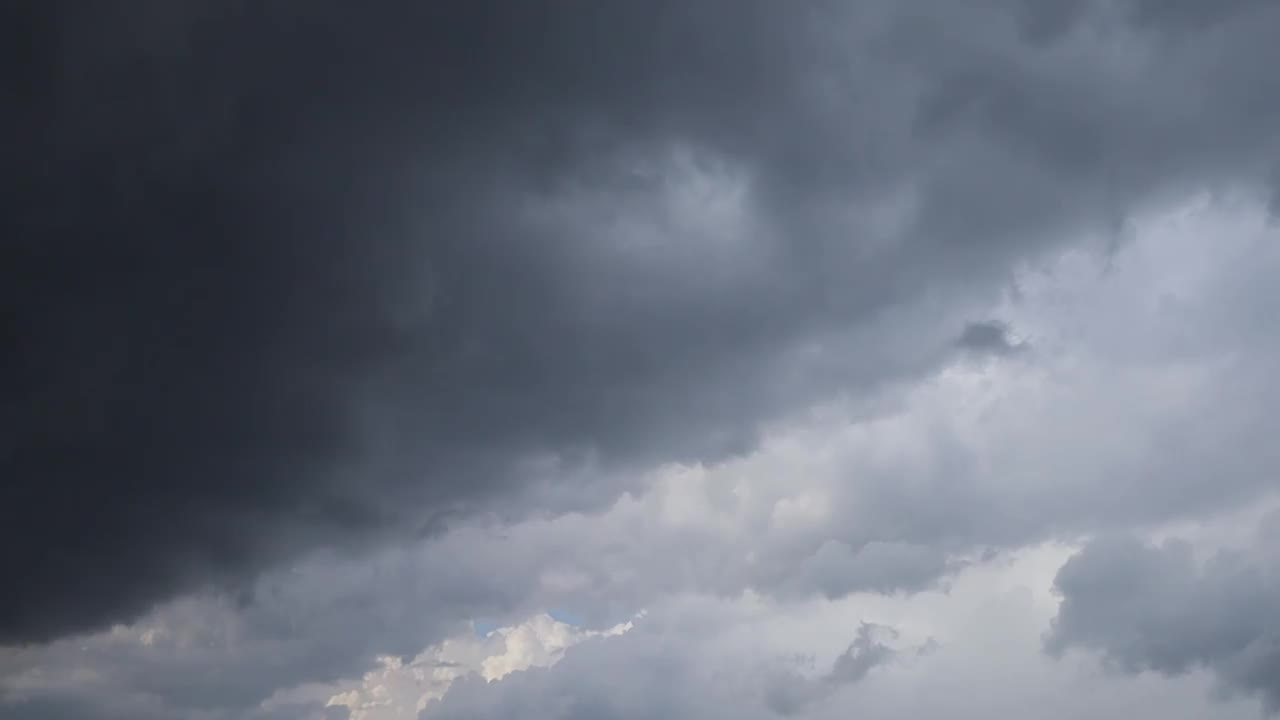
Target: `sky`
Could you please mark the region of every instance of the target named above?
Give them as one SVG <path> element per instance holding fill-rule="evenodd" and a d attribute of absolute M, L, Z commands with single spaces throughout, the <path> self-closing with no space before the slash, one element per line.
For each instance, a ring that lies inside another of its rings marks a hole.
<path fill-rule="evenodd" d="M 1280 290 L 1280 4 L 1271 0 L 604 0 L 11 2 L 0 9 L 6 103 L 0 224 L 0 719 L 317 720 L 831 718 L 1092 718 L 1259 720 L 1280 715 Z"/>

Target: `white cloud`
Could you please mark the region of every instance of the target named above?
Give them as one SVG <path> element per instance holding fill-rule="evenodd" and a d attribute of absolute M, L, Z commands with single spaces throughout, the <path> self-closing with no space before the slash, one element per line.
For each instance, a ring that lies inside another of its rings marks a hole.
<path fill-rule="evenodd" d="M 397 657 L 385 656 L 378 658 L 378 667 L 366 673 L 359 683 L 331 694 L 324 704 L 329 707 L 340 706 L 348 708 L 350 720 L 412 720 L 432 700 L 439 700 L 457 679 L 473 674 L 487 681 L 496 681 L 511 673 L 535 667 L 549 667 L 559 661 L 567 649 L 587 639 L 620 635 L 631 629 L 631 621 L 600 631 L 586 630 L 556 620 L 545 614 L 539 614 L 519 624 L 494 630 L 481 637 L 473 635 L 452 638 L 428 648 L 407 661 Z"/>

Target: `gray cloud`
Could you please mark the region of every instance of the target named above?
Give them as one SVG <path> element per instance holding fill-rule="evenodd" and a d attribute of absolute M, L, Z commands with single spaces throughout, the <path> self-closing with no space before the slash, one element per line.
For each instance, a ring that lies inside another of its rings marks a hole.
<path fill-rule="evenodd" d="M 782 716 L 796 715 L 814 703 L 823 700 L 841 687 L 861 682 L 872 669 L 886 663 L 894 657 L 895 651 L 874 638 L 876 631 L 892 634 L 892 628 L 879 628 L 865 623 L 859 628 L 856 638 L 836 659 L 829 671 L 815 678 L 810 678 L 794 674 L 779 674 L 764 685 L 764 703 L 772 711 Z"/>
<path fill-rule="evenodd" d="M 1268 383 L 1277 350 L 1274 337 L 1257 332 L 1269 306 L 1280 254 L 1255 205 L 1222 205 L 1148 219 L 1108 265 L 1077 257 L 1021 278 L 1020 300 L 1000 312 L 1044 342 L 1018 362 L 956 363 L 920 382 L 838 406 L 828 420 L 793 421 L 775 430 L 753 454 L 726 463 L 660 468 L 635 483 L 643 488 L 598 512 L 457 521 L 435 536 L 414 543 L 308 560 L 263 574 L 240 596 L 201 595 L 163 604 L 133 626 L 0 653 L 0 701 L 28 692 L 44 703 L 73 702 L 128 714 L 145 705 L 156 718 L 250 718 L 266 697 L 301 684 L 358 677 L 383 653 L 406 656 L 465 629 L 468 618 L 503 624 L 554 607 L 599 628 L 682 592 L 734 599 L 748 591 L 785 605 L 822 597 L 834 602 L 866 600 L 848 593 L 928 591 L 987 549 L 1009 549 L 1050 538 L 1202 518 L 1251 500 L 1274 486 L 1274 387 Z M 782 702 L 811 684 L 771 674 Z"/>
<path fill-rule="evenodd" d="M 423 719 L 508 717 L 514 713 L 537 717 L 574 718 L 692 718 L 717 714 L 748 718 L 788 716 L 801 713 L 846 687 L 862 681 L 873 669 L 889 664 L 896 652 L 881 642 L 893 629 L 862 623 L 850 644 L 823 673 L 805 673 L 805 659 L 778 657 L 747 657 L 727 668 L 714 643 L 724 621 L 711 617 L 682 617 L 680 612 L 668 619 L 647 619 L 622 636 L 587 641 L 568 650 L 563 660 L 551 667 L 525 670 L 488 683 L 474 676 L 456 681 L 442 699 L 428 705 L 418 716 Z M 721 611 L 732 613 L 731 605 Z"/>
<path fill-rule="evenodd" d="M 3 385 L 0 567 L 16 582 L 0 599 L 0 642 L 32 642 L 139 616 L 160 600 L 209 585 L 246 588 L 260 572 L 316 547 L 358 547 L 481 510 L 507 517 L 601 506 L 621 492 L 631 471 L 674 460 L 717 460 L 756 446 L 759 426 L 836 392 L 919 375 L 946 359 L 958 329 L 996 295 L 1013 268 L 1192 189 L 1261 183 L 1276 159 L 1280 106 L 1274 42 L 1279 14 L 1274 6 L 1236 2 L 1208 17 L 1090 2 L 1047 18 L 1024 3 L 926 4 L 904 11 L 897 3 L 534 3 L 384 4 L 375 9 L 312 2 L 300 17 L 253 4 L 186 4 L 9 10 L 17 103 L 5 131 L 24 140 L 10 151 L 0 291 L 6 307 Z M 986 494 L 884 484 L 846 544 L 926 540 L 937 513 L 988 503 Z M 1026 539 L 1054 520 L 1005 498 L 1003 539 Z M 934 534 L 973 543 L 982 512 Z M 1076 518 L 1109 512 L 1084 492 L 1064 498 Z M 1205 32 L 1173 37 L 1190 21 Z M 907 502 L 919 513 L 880 512 Z"/>
<path fill-rule="evenodd" d="M 1204 561 L 1196 560 L 1190 544 L 1173 540 L 1154 547 L 1127 536 L 1095 540 L 1063 566 L 1054 583 L 1064 599 L 1045 645 L 1055 655 L 1076 647 L 1101 652 L 1115 666 L 1131 674 L 1148 670 L 1176 676 L 1200 667 L 1214 672 L 1225 695 L 1240 693 L 1259 696 L 1268 713 L 1280 712 L 1280 632 L 1274 609 L 1280 605 L 1280 533 L 1280 516 L 1272 515 L 1270 538 L 1247 551 L 1221 551 Z"/>
<path fill-rule="evenodd" d="M 163 604 L 134 624 L 20 648 L 0 648 L 0 701 L 17 702 L 21 718 L 35 705 L 71 702 L 110 709 L 120 703 L 124 715 L 164 718 L 256 718 L 264 713 L 261 704 L 279 690 L 359 675 L 381 655 L 413 656 L 422 646 L 468 631 L 471 617 L 502 617 L 525 611 L 536 578 L 505 574 L 503 565 L 483 567 L 484 551 L 468 554 L 466 563 L 457 562 L 466 550 L 451 544 L 434 552 L 390 551 L 350 558 L 322 558 L 260 575 L 241 599 L 206 592 Z M 301 717 L 300 707 L 289 704 L 275 711 L 282 717 Z"/>
<path fill-rule="evenodd" d="M 889 593 L 901 590 L 917 590 L 928 586 L 945 573 L 949 566 L 945 552 L 942 548 L 897 543 L 871 542 L 856 551 L 843 542 L 827 540 L 802 563 L 796 578 L 803 587 L 816 589 L 828 597 L 841 597 L 855 591 L 875 591 Z"/>
<path fill-rule="evenodd" d="M 998 321 L 968 322 L 956 342 L 959 347 L 972 352 L 1003 356 L 1012 355 L 1027 348 L 1024 342 L 1012 339 L 1010 328 L 1004 323 Z"/>

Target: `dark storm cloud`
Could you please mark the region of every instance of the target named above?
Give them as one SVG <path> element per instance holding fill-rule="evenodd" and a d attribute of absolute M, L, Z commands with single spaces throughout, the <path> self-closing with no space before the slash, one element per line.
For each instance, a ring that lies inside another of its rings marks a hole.
<path fill-rule="evenodd" d="M 705 436 L 652 422 L 672 410 L 723 427 L 735 398 L 687 393 L 701 366 L 734 376 L 724 361 L 765 341 L 781 322 L 765 301 L 749 322 L 732 307 L 741 292 L 702 298 L 692 280 L 631 267 L 626 258 L 591 268 L 608 250 L 608 237 L 558 237 L 575 228 L 539 228 L 519 217 L 520 206 L 575 182 L 607 187 L 621 209 L 646 197 L 625 177 L 624 156 L 685 140 L 660 127 L 718 121 L 698 114 L 738 96 L 750 105 L 775 63 L 752 51 L 765 27 L 743 15 L 743 38 L 702 59 L 698 38 L 715 16 L 676 8 L 583 4 L 578 9 L 393 3 L 367 13 L 329 2 L 299 15 L 252 4 L 105 6 L 30 23 L 29 91 L 16 152 L 27 173 L 13 190 L 5 304 L 21 311 L 5 327 L 19 351 L 6 354 L 6 531 L 4 566 L 20 581 L 1 606 L 5 640 L 41 637 L 136 613 L 151 600 L 196 582 L 235 576 L 276 553 L 388 523 L 389 506 L 408 495 L 439 511 L 484 496 L 483 482 L 523 453 L 587 450 L 625 461 L 655 450 L 685 455 L 710 451 Z M 664 64 L 690 68 L 683 81 L 667 79 Z M 592 297 L 596 280 L 613 282 L 615 292 Z M 702 108 L 688 106 L 694 92 L 709 94 Z"/>
<path fill-rule="evenodd" d="M 1259 180 L 1280 128 L 1280 80 L 1273 71 L 1276 9 L 1243 2 L 1214 16 L 1211 33 L 1175 44 L 1110 4 L 1035 21 L 1052 29 L 1029 40 L 1021 4 L 774 3 L 770 2 L 392 3 L 377 4 L 152 3 L 22 4 L 5 9 L 8 93 L 3 263 L 3 477 L 0 565 L 12 582 L 0 599 L 0 642 L 38 640 L 135 616 L 155 601 L 207 583 L 233 583 L 309 547 L 366 542 L 385 530 L 433 526 L 454 512 L 595 504 L 618 490 L 615 484 L 566 483 L 545 494 L 545 477 L 585 462 L 601 472 L 673 459 L 714 458 L 751 446 L 756 424 L 844 385 L 918 372 L 943 355 L 958 326 L 882 331 L 872 321 L 921 296 L 945 308 L 988 296 L 1014 262 L 1036 257 L 1075 230 L 1108 228 L 1132 208 L 1188 187 Z M 679 202 L 702 184 L 732 192 Z M 1078 38 L 1072 29 L 1087 19 L 1107 31 Z M 686 216 L 727 205 L 710 223 Z M 835 357 L 807 350 L 851 347 Z"/>
<path fill-rule="evenodd" d="M 1099 651 L 1119 668 L 1132 673 L 1151 671 L 1176 676 L 1201 667 L 1212 671 L 1226 694 L 1245 693 L 1260 696 L 1268 713 L 1280 712 L 1280 629 L 1275 612 L 1280 603 L 1280 516 L 1271 516 L 1271 535 L 1250 552 L 1223 551 L 1200 563 L 1188 543 L 1173 541 L 1154 547 L 1128 537 L 1105 539 L 1090 544 L 1061 569 L 1055 581 L 1063 601 L 1045 647 L 1054 654 L 1075 647 Z"/>

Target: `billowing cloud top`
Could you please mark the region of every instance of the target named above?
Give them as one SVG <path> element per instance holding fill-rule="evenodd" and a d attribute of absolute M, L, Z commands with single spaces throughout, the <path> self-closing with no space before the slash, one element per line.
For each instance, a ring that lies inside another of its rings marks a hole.
<path fill-rule="evenodd" d="M 1274 2 L 761 0 L 303 3 L 183 2 L 19 4 L 2 9 L 8 102 L 3 227 L 0 405 L 0 712 L 147 717 L 490 717 L 520 706 L 546 717 L 640 717 L 645 700 L 664 717 L 835 715 L 852 692 L 889 715 L 906 709 L 892 679 L 950 668 L 945 626 L 914 636 L 907 605 L 1012 574 L 1040 594 L 1055 577 L 1025 564 L 1057 561 L 1059 599 L 1027 601 L 1023 618 L 1048 627 L 1053 668 L 1084 651 L 1124 670 L 1213 677 L 1220 691 L 1279 708 L 1266 605 L 1274 596 L 1275 545 L 1253 545 L 1246 565 L 1203 564 L 1159 533 L 1201 530 L 1270 497 L 1276 472 L 1274 273 L 1280 270 L 1274 215 L 1280 192 L 1280 8 Z M 470 658 L 413 698 L 379 699 L 451 656 L 472 621 L 505 626 L 504 639 L 554 631 L 574 642 L 489 683 Z M 777 640 L 816 603 L 842 625 L 815 649 Z M 1159 621 L 1117 595 L 1160 594 Z M 736 646 L 742 627 L 769 627 L 768 641 Z M 648 609 L 628 633 L 600 634 Z"/>

